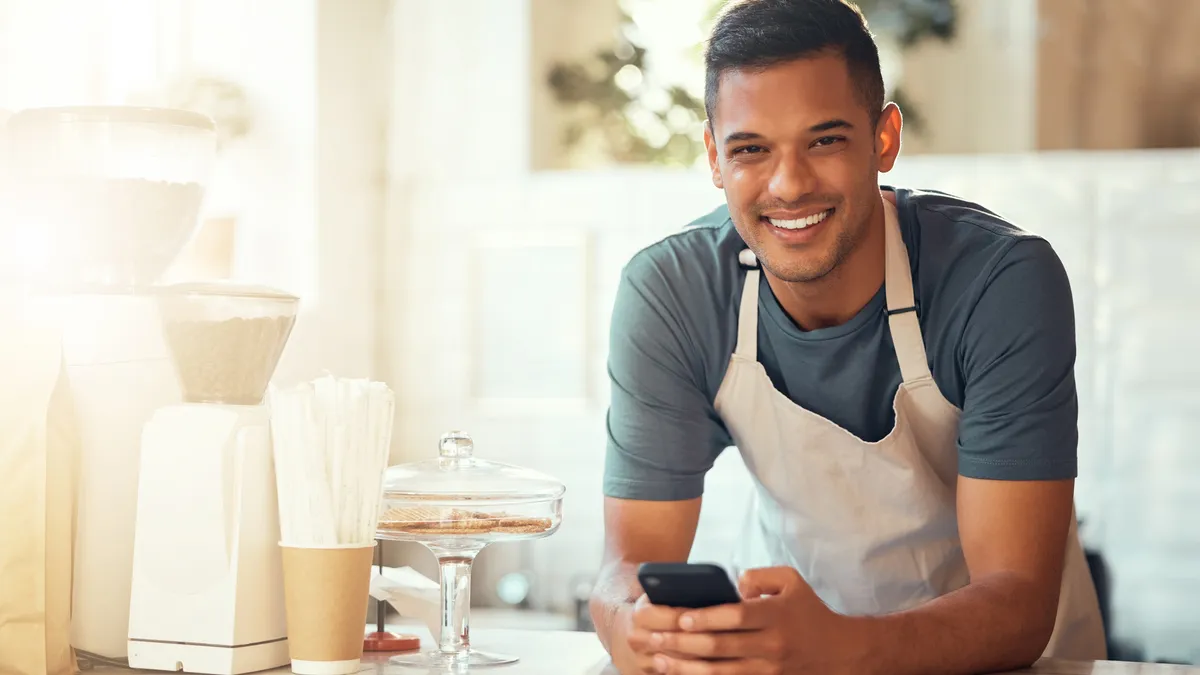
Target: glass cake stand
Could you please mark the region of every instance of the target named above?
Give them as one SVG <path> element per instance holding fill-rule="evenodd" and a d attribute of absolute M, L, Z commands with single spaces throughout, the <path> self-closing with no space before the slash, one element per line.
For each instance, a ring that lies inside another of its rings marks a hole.
<path fill-rule="evenodd" d="M 554 533 L 560 526 L 564 485 L 553 478 L 531 470 L 475 458 L 472 439 L 463 432 L 452 432 L 442 435 L 437 458 L 390 467 L 385 475 L 382 511 L 377 532 L 377 539 L 422 543 L 438 560 L 440 571 L 441 619 L 438 649 L 394 656 L 389 662 L 400 665 L 438 670 L 510 664 L 518 660 L 513 656 L 478 651 L 470 647 L 469 626 L 471 568 L 476 555 L 490 544 L 544 538 Z"/>

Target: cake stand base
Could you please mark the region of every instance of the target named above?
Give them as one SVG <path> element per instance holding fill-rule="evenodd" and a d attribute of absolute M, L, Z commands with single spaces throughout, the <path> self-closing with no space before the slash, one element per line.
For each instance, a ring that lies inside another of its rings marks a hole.
<path fill-rule="evenodd" d="M 467 667 L 472 668 L 505 665 L 514 663 L 518 661 L 518 657 L 472 649 L 456 653 L 449 653 L 438 651 L 430 651 L 392 656 L 389 660 L 389 664 L 405 667 L 429 670 L 455 670 Z"/>

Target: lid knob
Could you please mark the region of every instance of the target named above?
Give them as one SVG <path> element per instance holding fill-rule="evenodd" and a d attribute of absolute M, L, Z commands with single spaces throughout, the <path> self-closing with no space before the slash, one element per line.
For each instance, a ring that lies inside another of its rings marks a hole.
<path fill-rule="evenodd" d="M 459 431 L 451 431 L 442 435 L 439 444 L 439 457 L 446 459 L 467 459 L 472 457 L 473 453 L 473 442 L 469 434 Z"/>

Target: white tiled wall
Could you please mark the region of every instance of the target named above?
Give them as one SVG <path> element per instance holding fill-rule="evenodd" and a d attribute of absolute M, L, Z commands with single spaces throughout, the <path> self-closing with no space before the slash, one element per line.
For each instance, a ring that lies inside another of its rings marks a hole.
<path fill-rule="evenodd" d="M 488 551 L 478 564 L 477 600 L 490 598 L 489 586 L 505 571 L 528 570 L 535 574 L 535 605 L 566 610 L 574 580 L 595 570 L 601 551 L 600 481 L 604 450 L 607 321 L 621 265 L 635 250 L 679 228 L 723 199 L 702 173 L 635 170 L 603 173 L 551 174 L 450 184 L 415 183 L 393 185 L 386 257 L 389 378 L 401 393 L 395 461 L 424 457 L 433 453 L 439 433 L 460 426 L 475 434 L 481 455 L 537 468 L 559 477 L 568 487 L 563 528 L 547 540 Z M 1115 634 L 1144 643 L 1149 658 L 1200 659 L 1200 462 L 1191 440 L 1200 437 L 1200 359 L 1194 355 L 1200 315 L 1200 152 L 983 157 L 920 157 L 906 160 L 884 182 L 946 190 L 979 202 L 1052 241 L 1070 272 L 1077 305 L 1081 434 L 1078 504 L 1088 544 L 1102 548 L 1113 569 Z M 710 476 L 695 557 L 721 561 L 741 522 L 747 480 L 735 452 L 728 452 Z M 490 379 L 487 401 L 472 396 L 489 365 L 532 344 L 549 354 L 584 355 L 585 363 L 556 363 L 572 376 L 556 379 L 553 390 L 521 383 L 521 400 L 497 400 L 497 383 Z M 522 236 L 528 255 L 508 272 L 518 278 L 544 274 L 538 285 L 474 276 L 460 242 L 501 239 Z M 504 317 L 496 302 L 511 303 L 512 316 L 524 316 L 522 330 L 504 332 L 503 340 L 479 340 L 475 316 Z M 564 259 L 583 261 L 578 277 Z M 486 313 L 477 303 L 490 298 Z"/>

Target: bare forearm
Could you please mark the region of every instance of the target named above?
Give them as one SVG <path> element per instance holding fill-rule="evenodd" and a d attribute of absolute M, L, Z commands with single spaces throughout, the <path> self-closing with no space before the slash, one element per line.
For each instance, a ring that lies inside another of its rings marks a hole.
<path fill-rule="evenodd" d="M 634 604 L 641 595 L 642 590 L 636 576 L 637 565 L 618 561 L 606 564 L 600 574 L 590 599 L 589 609 L 599 639 L 612 656 L 616 664 L 620 667 L 620 660 L 623 656 L 624 631 Z"/>
<path fill-rule="evenodd" d="M 1023 668 L 1038 659 L 1046 646 L 1053 627 L 1057 597 L 1040 591 L 1031 583 L 1013 575 L 992 575 L 915 609 L 886 616 L 854 618 L 851 633 L 859 636 L 865 661 L 857 672 L 893 675 L 966 675 Z"/>
<path fill-rule="evenodd" d="M 701 502 L 699 498 L 682 501 L 640 501 L 606 497 L 604 502 L 605 520 L 605 555 L 590 602 L 590 611 L 598 636 L 620 673 L 652 672 L 646 653 L 636 654 L 631 642 L 635 621 L 639 627 L 638 634 L 660 625 L 676 625 L 678 619 L 672 614 L 658 623 L 654 623 L 656 612 L 647 617 L 645 607 L 636 610 L 640 618 L 635 618 L 635 609 L 644 594 L 637 577 L 637 569 L 641 562 L 678 561 L 687 560 L 698 522 Z"/>

